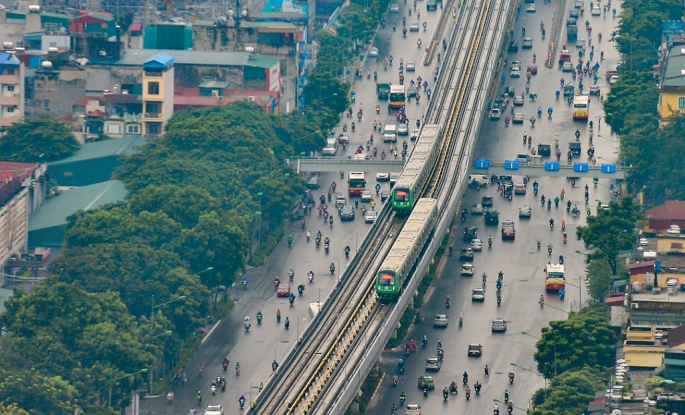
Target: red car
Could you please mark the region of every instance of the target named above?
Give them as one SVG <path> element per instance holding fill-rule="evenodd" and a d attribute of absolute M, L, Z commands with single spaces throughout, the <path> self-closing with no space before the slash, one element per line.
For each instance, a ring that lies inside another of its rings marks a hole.
<path fill-rule="evenodd" d="M 502 239 L 515 239 L 515 229 L 514 225 L 507 225 L 502 227 L 501 233 L 502 235 Z"/>
<path fill-rule="evenodd" d="M 291 293 L 290 285 L 286 283 L 282 283 L 281 285 L 280 283 L 277 289 L 277 296 L 280 297 L 288 297 Z"/>

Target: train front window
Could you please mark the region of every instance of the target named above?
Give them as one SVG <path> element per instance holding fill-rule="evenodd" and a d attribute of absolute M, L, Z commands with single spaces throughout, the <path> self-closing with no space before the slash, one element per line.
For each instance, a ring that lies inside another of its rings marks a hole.
<path fill-rule="evenodd" d="M 396 189 L 394 198 L 396 201 L 403 202 L 409 201 L 409 193 L 407 190 L 403 189 Z"/>
<path fill-rule="evenodd" d="M 380 272 L 379 283 L 379 285 L 386 286 L 393 286 L 394 284 L 394 275 L 393 273 L 385 272 Z"/>

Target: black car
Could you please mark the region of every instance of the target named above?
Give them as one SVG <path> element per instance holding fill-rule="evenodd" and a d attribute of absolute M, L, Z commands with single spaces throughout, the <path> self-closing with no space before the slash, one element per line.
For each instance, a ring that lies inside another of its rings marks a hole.
<path fill-rule="evenodd" d="M 471 226 L 472 227 L 466 227 L 462 228 L 464 229 L 463 239 L 465 242 L 469 242 L 472 240 L 477 238 L 477 230 L 479 230 L 475 227 Z"/>
<path fill-rule="evenodd" d="M 488 225 L 497 225 L 499 222 L 498 215 L 500 214 L 495 210 L 491 210 L 489 209 L 484 212 L 485 224 Z"/>
<path fill-rule="evenodd" d="M 551 148 L 550 144 L 544 144 L 540 143 L 542 144 L 538 144 L 538 154 L 541 156 L 550 156 L 551 154 Z"/>
<path fill-rule="evenodd" d="M 570 143 L 569 144 L 569 149 L 573 155 L 580 155 L 582 150 L 581 149 L 581 143 L 579 142 L 572 142 Z"/>
<path fill-rule="evenodd" d="M 437 1 L 435 0 L 428 0 L 426 4 L 427 10 L 428 11 L 436 11 L 437 9 Z"/>
<path fill-rule="evenodd" d="M 319 181 L 319 177 L 317 176 L 311 176 L 306 182 L 306 187 L 309 189 L 318 189 L 320 186 Z"/>
<path fill-rule="evenodd" d="M 350 205 L 345 205 L 340 211 L 340 217 L 341 221 L 345 221 L 354 220 L 355 216 L 355 212 L 354 207 Z"/>
<path fill-rule="evenodd" d="M 509 43 L 508 52 L 513 53 L 514 53 L 518 52 L 519 48 L 519 43 L 516 41 L 512 41 Z"/>
<path fill-rule="evenodd" d="M 489 208 L 493 206 L 494 200 L 492 196 L 486 195 L 487 196 L 483 196 L 481 201 L 481 205 L 486 208 Z"/>

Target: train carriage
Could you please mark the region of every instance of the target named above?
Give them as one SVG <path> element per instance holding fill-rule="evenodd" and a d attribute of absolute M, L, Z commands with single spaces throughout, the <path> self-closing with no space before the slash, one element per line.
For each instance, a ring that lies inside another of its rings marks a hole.
<path fill-rule="evenodd" d="M 430 237 L 438 218 L 437 200 L 425 198 L 418 201 L 411 214 L 378 271 L 376 275 L 376 293 L 382 301 L 392 301 L 398 298 L 403 288 L 406 278 L 411 272 L 420 256 L 427 241 Z"/>
<path fill-rule="evenodd" d="M 420 194 L 426 184 L 439 153 L 440 145 L 442 141 L 442 130 L 439 125 L 431 124 L 426 124 L 423 128 L 415 146 L 405 166 L 392 191 L 392 208 L 399 215 L 406 215 L 410 213 Z"/>

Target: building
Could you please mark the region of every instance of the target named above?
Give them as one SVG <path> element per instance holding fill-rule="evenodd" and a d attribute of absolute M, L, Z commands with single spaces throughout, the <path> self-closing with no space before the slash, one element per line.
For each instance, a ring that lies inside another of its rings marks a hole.
<path fill-rule="evenodd" d="M 69 24 L 69 32 L 72 37 L 72 48 L 75 55 L 80 57 L 85 56 L 90 58 L 98 56 L 102 57 L 119 58 L 121 50 L 121 44 L 119 40 L 119 35 L 116 22 L 113 16 L 107 13 L 85 11 L 81 11 L 78 16 L 71 20 Z"/>
<path fill-rule="evenodd" d="M 36 69 L 33 79 L 33 99 L 27 99 L 28 105 L 32 107 L 32 116 L 47 117 L 61 119 L 72 114 L 74 103 L 81 99 L 86 95 L 87 73 L 83 67 L 74 65 L 69 66 L 65 66 L 59 69 L 53 68 L 50 64 Z"/>
<path fill-rule="evenodd" d="M 49 179 L 46 174 L 46 165 L 35 163 L 25 163 L 5 161 L 0 161 L 0 273 L 3 277 L 7 274 L 12 275 L 15 266 L 11 262 L 21 261 L 22 254 L 28 254 L 28 222 L 29 218 L 45 200 L 46 194 L 46 184 Z"/>
<path fill-rule="evenodd" d="M 669 118 L 680 115 L 685 109 L 685 44 L 672 47 L 669 51 L 662 69 L 659 87 L 659 94 L 658 111 L 662 120 L 666 120 Z"/>
<path fill-rule="evenodd" d="M 665 231 L 672 225 L 677 225 L 681 227 L 681 229 L 685 229 L 685 201 L 666 201 L 664 205 L 655 207 L 645 211 L 643 223 L 643 233 L 653 234 Z M 685 100 L 685 89 L 684 87 L 683 98 Z"/>
<path fill-rule="evenodd" d="M 273 113 L 278 111 L 279 103 L 279 92 L 263 91 L 235 90 L 226 89 L 228 82 L 206 81 L 201 84 L 199 88 L 190 88 L 176 87 L 174 93 L 174 110 L 175 112 L 191 108 L 198 108 L 206 106 L 217 106 L 226 105 L 230 103 L 246 100 L 253 102 L 262 107 L 267 112 Z"/>
<path fill-rule="evenodd" d="M 25 102 L 24 88 L 25 76 L 24 65 L 14 55 L 4 52 L 0 52 L 0 129 L 8 126 L 18 121 L 24 116 Z"/>
<path fill-rule="evenodd" d="M 158 135 L 162 134 L 166 123 L 173 115 L 174 95 L 174 58 L 165 54 L 157 54 L 148 59 L 143 65 L 143 80 L 142 84 L 143 90 L 142 96 L 143 100 L 143 133 L 146 135 Z"/>

